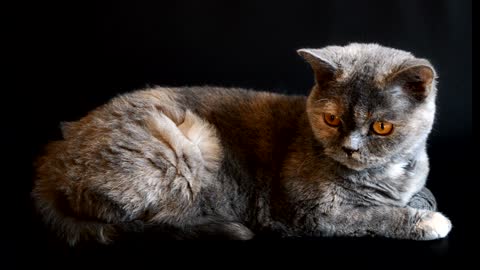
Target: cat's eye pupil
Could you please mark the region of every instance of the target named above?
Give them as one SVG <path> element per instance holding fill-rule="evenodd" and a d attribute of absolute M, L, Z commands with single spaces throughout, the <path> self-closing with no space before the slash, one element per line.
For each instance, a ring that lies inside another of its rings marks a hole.
<path fill-rule="evenodd" d="M 324 115 L 324 119 L 325 123 L 332 127 L 336 127 L 340 125 L 340 118 L 334 115 L 335 114 L 325 113 Z"/>
<path fill-rule="evenodd" d="M 374 132 L 379 135 L 389 135 L 393 129 L 393 124 L 388 122 L 378 121 L 376 121 L 371 127 L 373 131 Z"/>

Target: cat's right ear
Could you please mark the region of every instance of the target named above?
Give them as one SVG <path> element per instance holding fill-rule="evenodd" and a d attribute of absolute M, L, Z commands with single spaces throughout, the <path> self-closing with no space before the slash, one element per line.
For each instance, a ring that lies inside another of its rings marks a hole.
<path fill-rule="evenodd" d="M 403 90 L 407 93 L 414 98 L 419 101 L 425 100 L 431 93 L 435 88 L 435 80 L 437 76 L 435 71 L 433 67 L 428 60 L 424 59 L 414 59 L 408 61 L 397 71 L 388 77 L 388 80 L 392 83 L 396 83 L 402 86 Z"/>
<path fill-rule="evenodd" d="M 315 82 L 320 86 L 321 86 L 335 79 L 336 74 L 338 69 L 336 65 L 327 59 L 322 53 L 322 49 L 300 49 L 296 51 L 300 56 L 310 64 L 314 72 L 315 78 Z"/>

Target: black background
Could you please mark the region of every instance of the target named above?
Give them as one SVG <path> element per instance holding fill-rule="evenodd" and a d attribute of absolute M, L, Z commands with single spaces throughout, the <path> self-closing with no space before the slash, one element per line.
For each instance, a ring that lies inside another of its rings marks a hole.
<path fill-rule="evenodd" d="M 467 192 L 472 181 L 468 155 L 472 148 L 472 1 L 352 1 L 281 1 L 267 0 L 262 1 L 159 1 L 150 3 L 107 1 L 91 4 L 67 1 L 56 3 L 18 3 L 11 9 L 4 10 L 12 30 L 7 55 L 11 57 L 10 70 L 17 71 L 9 78 L 14 81 L 4 96 L 2 109 L 8 108 L 3 120 L 2 137 L 6 149 L 7 171 L 12 172 L 5 181 L 14 185 L 12 195 L 14 229 L 18 230 L 13 239 L 20 254 L 40 254 L 46 258 L 69 255 L 82 257 L 86 254 L 127 254 L 134 249 L 156 251 L 166 247 L 144 240 L 106 248 L 72 250 L 59 247 L 32 217 L 28 193 L 32 184 L 31 162 L 45 143 L 60 136 L 58 126 L 60 121 L 76 120 L 92 109 L 118 94 L 151 85 L 173 86 L 202 85 L 234 86 L 285 93 L 307 94 L 314 81 L 310 69 L 295 52 L 301 47 L 318 48 L 329 45 L 345 45 L 351 42 L 373 42 L 409 51 L 432 62 L 439 75 L 438 114 L 429 142 L 431 171 L 427 185 L 437 197 L 440 210 L 452 219 L 455 228 L 447 239 L 428 242 L 419 242 L 373 239 L 319 239 L 278 244 L 284 250 L 302 248 L 318 254 L 393 254 L 400 252 L 422 256 L 426 254 L 462 254 L 468 250 L 465 246 L 467 217 L 465 208 Z M 180 249 L 180 244 L 169 243 L 169 249 Z M 195 244 L 201 250 L 202 244 Z"/>

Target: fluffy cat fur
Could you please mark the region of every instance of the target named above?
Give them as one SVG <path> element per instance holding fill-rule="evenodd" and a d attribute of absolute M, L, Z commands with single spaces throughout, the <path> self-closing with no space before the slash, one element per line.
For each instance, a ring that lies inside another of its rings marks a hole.
<path fill-rule="evenodd" d="M 62 124 L 63 140 L 50 143 L 36 165 L 36 182 L 32 193 L 36 207 L 46 223 L 72 246 L 86 238 L 108 244 L 119 232 L 152 227 L 173 231 L 176 239 L 184 239 L 217 236 L 230 239 L 251 239 L 254 235 L 271 234 L 281 237 L 312 236 L 358 236 L 371 235 L 404 239 L 427 240 L 445 237 L 451 229 L 451 223 L 444 215 L 436 211 L 436 203 L 432 194 L 424 187 L 429 169 L 425 143 L 434 122 L 436 89 L 436 72 L 430 63 L 407 52 L 378 45 L 353 43 L 347 46 L 331 46 L 320 49 L 302 49 L 297 52 L 312 66 L 315 76 L 315 84 L 308 97 L 212 87 L 158 88 L 146 89 L 118 96 L 78 121 Z M 374 121 L 389 121 L 395 126 L 391 135 L 381 136 L 371 132 Z M 338 127 L 329 126 L 324 118 L 326 113 L 338 116 L 341 121 Z"/>

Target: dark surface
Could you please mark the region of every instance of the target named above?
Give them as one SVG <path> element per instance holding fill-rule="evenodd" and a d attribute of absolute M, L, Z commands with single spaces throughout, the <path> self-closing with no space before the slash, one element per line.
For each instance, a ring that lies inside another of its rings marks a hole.
<path fill-rule="evenodd" d="M 273 0 L 230 3 L 223 1 L 175 1 L 159 4 L 125 4 L 115 1 L 91 5 L 69 2 L 52 4 L 38 3 L 34 4 L 18 3 L 12 10 L 12 50 L 6 52 L 13 57 L 11 69 L 18 72 L 13 84 L 3 102 L 8 110 L 2 126 L 2 140 L 5 144 L 8 176 L 4 180 L 13 185 L 8 207 L 14 213 L 10 216 L 14 230 L 7 234 L 15 241 L 15 251 L 22 259 L 34 254 L 41 255 L 44 261 L 61 257 L 81 259 L 88 255 L 102 257 L 109 254 L 117 258 L 150 252 L 154 254 L 195 253 L 204 250 L 205 243 L 161 244 L 152 236 L 134 236 L 111 247 L 89 247 L 73 250 L 60 247 L 30 214 L 29 192 L 32 184 L 31 171 L 32 160 L 45 143 L 59 137 L 59 122 L 77 119 L 117 94 L 154 84 L 166 86 L 203 85 L 235 86 L 289 93 L 308 93 L 313 81 L 310 69 L 295 52 L 299 48 L 346 44 L 350 42 L 374 42 L 410 51 L 416 55 L 431 60 L 440 75 L 437 120 L 429 142 L 431 173 L 427 185 L 436 196 L 441 211 L 451 218 L 454 227 L 448 239 L 428 242 L 420 242 L 374 239 L 308 239 L 272 244 L 264 241 L 235 245 L 238 249 L 263 251 L 267 248 L 302 254 L 357 255 L 368 254 L 403 255 L 460 255 L 468 251 L 465 245 L 467 239 L 465 206 L 472 180 L 469 154 L 472 148 L 472 78 L 471 1 L 306 1 L 278 2 Z M 215 245 L 211 252 L 222 249 L 233 250 L 234 244 Z"/>

